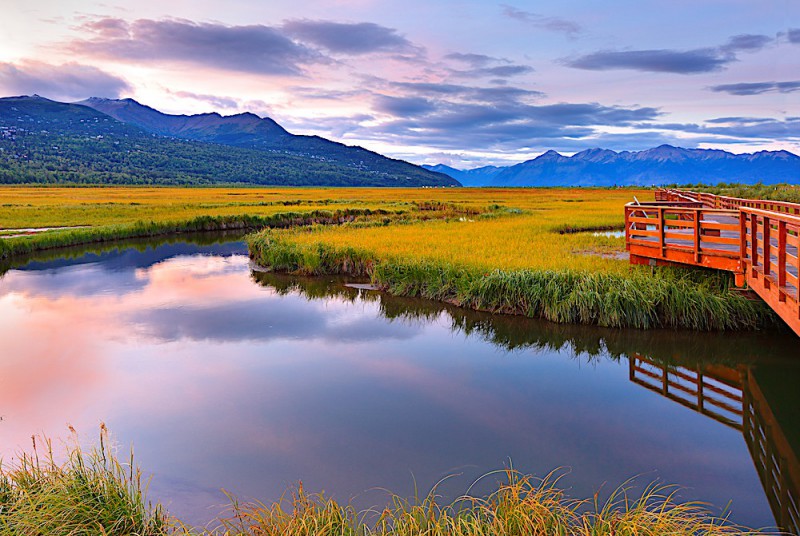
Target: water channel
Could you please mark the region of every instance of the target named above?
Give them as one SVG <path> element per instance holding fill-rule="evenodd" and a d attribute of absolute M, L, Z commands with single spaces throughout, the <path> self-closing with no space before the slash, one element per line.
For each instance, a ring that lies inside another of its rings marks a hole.
<path fill-rule="evenodd" d="M 395 298 L 369 289 L 348 287 L 343 279 L 281 276 L 252 269 L 241 238 L 204 236 L 43 254 L 0 268 L 0 457 L 8 461 L 29 446 L 32 433 L 67 439 L 69 424 L 90 444 L 103 421 L 122 450 L 133 444 L 138 462 L 153 477 L 149 492 L 179 518 L 200 525 L 217 514 L 226 501 L 222 488 L 244 499 L 274 500 L 297 483 L 362 508 L 386 502 L 386 489 L 404 496 L 427 492 L 439 479 L 452 474 L 439 491 L 454 498 L 482 474 L 508 466 L 536 475 L 563 474 L 560 484 L 576 499 L 607 493 L 634 476 L 633 487 L 655 482 L 681 485 L 680 498 L 707 502 L 736 521 L 756 528 L 781 524 L 797 531 L 798 466 L 800 357 L 797 338 L 789 333 L 698 334 L 689 332 L 613 330 L 478 313 L 423 300 Z"/>

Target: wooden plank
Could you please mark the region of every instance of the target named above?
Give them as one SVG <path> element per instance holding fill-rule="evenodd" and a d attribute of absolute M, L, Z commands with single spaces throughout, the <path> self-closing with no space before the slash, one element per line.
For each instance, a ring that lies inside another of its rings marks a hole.
<path fill-rule="evenodd" d="M 701 226 L 703 229 L 707 229 L 725 231 L 740 232 L 740 225 L 738 222 L 734 224 L 728 223 L 722 223 L 714 221 L 708 220 L 701 220 Z"/>
<path fill-rule="evenodd" d="M 688 220 L 665 220 L 665 226 L 669 228 L 669 227 L 680 228 L 694 228 L 694 221 Z"/>
<path fill-rule="evenodd" d="M 740 238 L 726 237 L 721 237 L 710 235 L 702 235 L 702 242 L 708 242 L 718 244 L 722 244 L 735 246 L 739 246 L 741 242 Z"/>
<path fill-rule="evenodd" d="M 658 237 L 660 234 L 660 232 L 656 230 L 633 229 L 632 229 L 630 234 L 633 236 L 649 236 Z"/>

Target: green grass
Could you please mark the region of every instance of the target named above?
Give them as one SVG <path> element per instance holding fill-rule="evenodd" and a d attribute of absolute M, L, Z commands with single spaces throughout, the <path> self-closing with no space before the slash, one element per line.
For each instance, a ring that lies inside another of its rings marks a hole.
<path fill-rule="evenodd" d="M 588 324 L 619 328 L 687 328 L 697 330 L 720 330 L 753 329 L 774 324 L 774 317 L 763 303 L 750 300 L 729 289 L 730 279 L 727 275 L 704 271 L 661 269 L 653 274 L 641 269 L 635 269 L 626 274 L 536 269 L 482 271 L 471 267 L 433 260 L 412 261 L 396 258 L 378 258 L 366 250 L 349 247 L 336 247 L 321 243 L 307 245 L 294 242 L 280 234 L 267 231 L 248 237 L 251 257 L 257 262 L 278 271 L 311 274 L 344 274 L 371 278 L 372 283 L 395 295 L 428 298 L 479 310 L 544 318 L 553 322 Z"/>
<path fill-rule="evenodd" d="M 702 185 L 681 187 L 688 190 L 711 193 L 724 196 L 740 198 L 769 200 L 796 203 L 800 203 L 800 186 L 793 184 L 776 184 L 766 185 L 762 183 L 757 183 L 752 185 L 740 184 L 727 184 L 723 183 L 715 186 Z"/>
<path fill-rule="evenodd" d="M 10 466 L 0 465 L 0 535 L 17 536 L 39 535 L 62 536 L 117 535 L 159 536 L 167 533 L 168 519 L 160 505 L 149 506 L 145 498 L 141 471 L 133 465 L 133 456 L 125 465 L 114 456 L 108 444 L 107 432 L 103 426 L 99 447 L 85 454 L 77 445 L 71 449 L 65 462 L 60 464 L 55 461 L 50 441 L 45 441 L 46 452 L 40 454 L 34 439 L 34 450 L 32 454 L 23 454 L 17 462 Z"/>
<path fill-rule="evenodd" d="M 160 505 L 147 503 L 140 469 L 135 466 L 133 456 L 124 464 L 114 456 L 103 426 L 99 446 L 86 453 L 77 445 L 72 446 L 64 463 L 56 463 L 49 442 L 42 460 L 35 446 L 32 454 L 23 454 L 18 462 L 10 466 L 0 465 L 0 536 L 33 535 L 75 536 L 108 535 L 164 536 L 171 534 L 190 536 L 425 536 L 568 535 L 583 536 L 743 534 L 747 531 L 711 514 L 707 506 L 699 503 L 681 503 L 676 500 L 676 488 L 651 485 L 638 495 L 628 486 L 619 487 L 607 501 L 570 499 L 558 485 L 558 479 L 553 474 L 541 480 L 509 469 L 486 475 L 481 478 L 503 478 L 489 496 L 472 496 L 469 490 L 453 502 L 443 503 L 435 488 L 425 497 L 410 500 L 392 495 L 385 506 L 359 512 L 322 495 L 308 494 L 301 485 L 274 503 L 240 503 L 232 497 L 229 511 L 205 529 L 195 529 L 169 517 Z"/>

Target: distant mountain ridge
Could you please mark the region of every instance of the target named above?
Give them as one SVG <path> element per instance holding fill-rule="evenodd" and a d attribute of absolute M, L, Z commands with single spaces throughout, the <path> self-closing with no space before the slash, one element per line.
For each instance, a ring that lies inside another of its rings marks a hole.
<path fill-rule="evenodd" d="M 639 151 L 615 151 L 597 148 L 585 150 L 568 157 L 551 150 L 531 160 L 503 168 L 490 166 L 468 170 L 460 170 L 439 164 L 422 166 L 427 169 L 445 173 L 469 186 L 598 186 L 631 185 L 645 186 L 675 183 L 682 184 L 701 182 L 711 184 L 729 182 L 774 184 L 783 182 L 800 183 L 800 157 L 788 151 L 763 151 L 738 155 L 723 150 L 682 148 L 669 145 L 662 145 L 655 148 Z"/>
<path fill-rule="evenodd" d="M 34 95 L 0 98 L 0 183 L 29 183 L 196 184 L 236 183 L 241 184 L 328 186 L 457 186 L 459 182 L 446 175 L 429 171 L 408 162 L 392 159 L 359 147 L 352 147 L 318 137 L 292 135 L 271 119 L 249 114 L 222 116 L 216 113 L 187 116 L 170 116 L 132 100 L 89 99 L 81 103 L 61 103 Z"/>
<path fill-rule="evenodd" d="M 249 112 L 224 117 L 217 112 L 192 115 L 174 115 L 166 114 L 129 98 L 123 99 L 111 99 L 92 97 L 75 103 L 92 108 L 125 123 L 134 125 L 156 134 L 205 141 L 210 141 L 232 135 L 234 142 L 237 137 L 247 139 L 258 137 L 287 137 L 292 135 L 270 118 L 262 118 Z"/>
<path fill-rule="evenodd" d="M 394 173 L 418 174 L 421 170 L 419 166 L 403 161 L 390 158 L 357 146 L 349 146 L 317 136 L 294 135 L 287 131 L 271 118 L 263 118 L 251 113 L 223 116 L 217 113 L 210 113 L 191 115 L 170 115 L 141 104 L 132 99 L 107 99 L 94 97 L 75 104 L 87 106 L 127 124 L 133 125 L 155 134 L 237 147 L 283 153 L 324 160 L 363 170 L 382 170 L 390 166 Z"/>

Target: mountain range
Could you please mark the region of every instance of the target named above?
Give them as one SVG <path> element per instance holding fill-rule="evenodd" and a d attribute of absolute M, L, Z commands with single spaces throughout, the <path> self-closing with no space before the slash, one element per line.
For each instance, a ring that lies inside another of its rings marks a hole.
<path fill-rule="evenodd" d="M 693 183 L 717 184 L 721 182 L 750 184 L 760 182 L 767 184 L 800 182 L 800 157 L 788 151 L 761 151 L 750 154 L 734 154 L 723 150 L 691 149 L 662 145 L 656 148 L 640 151 L 627 151 L 617 152 L 605 149 L 589 149 L 567 157 L 551 150 L 535 158 L 515 165 L 503 167 L 489 166 L 466 170 L 461 170 L 440 164 L 422 166 L 427 169 L 447 174 L 466 186 L 589 186 L 686 184 Z"/>
<path fill-rule="evenodd" d="M 360 147 L 349 146 L 319 137 L 292 135 L 273 120 L 247 113 L 229 116 L 214 113 L 185 116 L 165 114 L 130 99 L 117 100 L 93 98 L 77 103 L 63 103 L 35 96 L 0 98 L 0 183 L 100 183 L 123 184 L 238 184 L 330 186 L 459 186 L 458 182 L 447 175 L 427 170 L 405 161 L 391 159 Z"/>
<path fill-rule="evenodd" d="M 533 159 L 509 167 L 489 166 L 466 170 L 440 165 L 418 166 L 355 146 L 349 146 L 316 136 L 294 135 L 270 118 L 248 113 L 225 116 L 215 113 L 191 115 L 169 115 L 130 99 L 91 98 L 77 103 L 60 103 L 36 95 L 0 98 L 0 183 L 202 184 L 243 184 L 321 186 L 580 186 L 649 185 L 728 182 L 753 183 L 800 182 L 800 157 L 787 151 L 762 151 L 750 154 L 735 154 L 720 150 L 688 149 L 664 145 L 649 150 L 617 152 L 605 149 L 589 149 L 567 157 L 551 150 Z"/>

